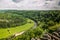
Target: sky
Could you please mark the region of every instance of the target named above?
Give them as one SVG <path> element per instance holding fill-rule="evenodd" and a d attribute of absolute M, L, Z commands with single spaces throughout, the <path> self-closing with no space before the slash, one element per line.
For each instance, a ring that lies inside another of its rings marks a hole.
<path fill-rule="evenodd" d="M 4 9 L 2 10 L 6 9 L 4 10 L 8 9 L 12 9 L 21 10 L 52 10 L 56 9 L 60 10 L 60 6 L 57 4 L 59 4 L 59 0 L 50 0 L 52 1 L 46 0 L 0 0 L 0 10 Z"/>

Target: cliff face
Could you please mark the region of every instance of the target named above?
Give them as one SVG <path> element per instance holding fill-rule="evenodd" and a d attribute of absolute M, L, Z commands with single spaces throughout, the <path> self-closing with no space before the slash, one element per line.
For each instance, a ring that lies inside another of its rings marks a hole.
<path fill-rule="evenodd" d="M 31 40 L 60 40 L 60 30 L 58 30 L 52 33 L 45 33 L 42 38 L 39 37 L 31 38 Z"/>
<path fill-rule="evenodd" d="M 43 36 L 42 40 L 60 40 L 60 30 L 59 32 L 55 31 L 57 32 L 53 32 L 52 34 L 48 33 Z"/>

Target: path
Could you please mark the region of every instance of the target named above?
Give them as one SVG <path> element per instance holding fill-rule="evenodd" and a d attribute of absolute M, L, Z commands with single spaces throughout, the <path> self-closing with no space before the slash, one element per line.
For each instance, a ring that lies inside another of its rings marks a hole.
<path fill-rule="evenodd" d="M 23 34 L 25 31 L 22 31 L 22 32 L 14 34 L 15 37 Z M 34 21 L 34 25 L 32 29 L 36 28 L 37 27 L 37 23 L 35 22 Z"/>
<path fill-rule="evenodd" d="M 23 34 L 25 31 L 22 31 L 22 32 L 14 34 L 15 37 Z"/>

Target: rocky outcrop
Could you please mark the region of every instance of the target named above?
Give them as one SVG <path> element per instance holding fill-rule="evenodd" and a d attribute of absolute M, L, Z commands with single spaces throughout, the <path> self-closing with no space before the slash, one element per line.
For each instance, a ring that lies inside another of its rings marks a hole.
<path fill-rule="evenodd" d="M 34 40 L 60 40 L 60 30 L 58 28 L 58 30 L 52 33 L 45 33 L 43 36 L 43 38 L 34 38 Z"/>
<path fill-rule="evenodd" d="M 60 40 L 60 30 L 58 28 L 58 30 L 52 33 L 47 33 L 42 36 L 44 37 L 40 39 L 43 40 Z"/>

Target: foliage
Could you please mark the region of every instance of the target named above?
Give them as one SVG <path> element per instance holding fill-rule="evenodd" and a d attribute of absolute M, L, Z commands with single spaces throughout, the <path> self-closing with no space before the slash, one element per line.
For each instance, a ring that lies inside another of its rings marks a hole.
<path fill-rule="evenodd" d="M 43 30 L 47 30 L 47 32 L 55 31 L 56 29 L 60 28 L 60 23 L 59 24 L 60 20 L 60 11 L 58 10 L 50 10 L 42 11 L 38 10 L 40 11 L 34 10 L 35 11 L 31 10 L 33 11 L 28 11 L 22 10 L 24 11 L 16 10 L 11 11 L 13 10 L 4 11 L 7 13 L 11 13 L 20 15 L 26 18 L 27 18 L 31 19 L 37 23 L 37 27 L 34 29 L 28 31 L 22 35 L 20 36 L 18 36 L 12 40 L 31 40 L 31 38 L 39 36 L 40 38 L 42 34 L 42 33 L 46 32 Z M 42 28 L 43 31 L 41 31 Z M 57 26 L 58 24 L 59 26 Z M 57 25 L 56 26 L 56 24 L 57 24 Z"/>
<path fill-rule="evenodd" d="M 34 22 L 32 20 L 28 19 L 27 20 L 26 19 L 27 23 L 23 25 L 14 27 L 6 28 L 0 28 L 0 39 L 2 40 L 3 38 L 9 38 L 11 36 L 15 35 L 16 33 L 20 33 L 20 32 L 29 30 L 30 28 L 34 26 Z M 32 23 L 29 23 L 30 22 Z M 4 40 L 5 40 L 6 39 L 4 39 Z"/>
<path fill-rule="evenodd" d="M 26 24 L 27 20 L 26 22 L 26 19 L 25 19 L 19 15 L 15 14 L 7 13 L 0 13 L 0 28 L 6 28 L 19 26 L 25 24 Z"/>

